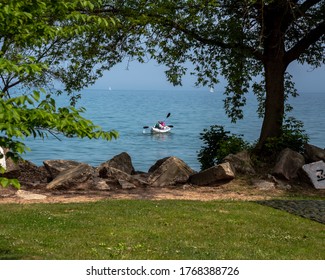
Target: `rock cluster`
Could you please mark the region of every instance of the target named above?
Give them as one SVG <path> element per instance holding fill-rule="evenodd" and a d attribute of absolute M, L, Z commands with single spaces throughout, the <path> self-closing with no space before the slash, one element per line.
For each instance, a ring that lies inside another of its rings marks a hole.
<path fill-rule="evenodd" d="M 187 164 L 177 157 L 170 157 L 157 161 L 148 173 L 138 172 L 134 170 L 130 156 L 125 152 L 116 156 L 112 159 L 96 167 L 92 167 L 84 163 L 73 162 L 69 162 L 65 164 L 64 161 L 60 161 L 60 165 L 56 160 L 46 162 L 47 170 L 55 169 L 50 174 L 56 173 L 59 165 L 61 169 L 64 166 L 68 167 L 62 171 L 47 184 L 46 188 L 50 190 L 67 189 L 74 189 L 83 190 L 87 189 L 106 190 L 119 188 L 124 189 L 131 189 L 143 187 L 159 187 L 172 186 L 184 184 L 188 181 L 191 175 L 195 173 Z"/>
<path fill-rule="evenodd" d="M 274 167 L 272 173 L 275 177 L 284 179 L 289 180 L 294 179 L 298 179 L 311 185 L 318 189 L 325 189 L 325 150 L 310 144 L 305 144 L 305 151 L 304 156 L 298 153 L 287 148 L 282 151 L 279 156 L 275 166 Z"/>
<path fill-rule="evenodd" d="M 44 161 L 43 166 L 39 167 L 27 161 L 16 164 L 9 160 L 6 161 L 6 172 L 4 176 L 10 178 L 18 178 L 24 186 L 42 187 L 50 191 L 59 190 L 101 190 L 105 191 L 115 189 L 129 189 L 151 187 L 182 186 L 189 184 L 195 186 L 205 186 L 210 185 L 217 186 L 236 177 L 236 174 L 247 174 L 252 175 L 256 174 L 248 152 L 243 151 L 235 155 L 230 155 L 225 158 L 225 162 L 200 172 L 193 171 L 185 162 L 178 158 L 172 156 L 158 160 L 147 172 L 138 172 L 134 169 L 131 158 L 128 154 L 124 152 L 103 163 L 96 167 L 91 166 L 85 163 L 67 160 L 48 160 Z M 314 185 L 307 171 L 306 164 L 314 163 L 315 160 L 324 164 L 325 160 L 325 151 L 317 147 L 310 145 L 306 145 L 306 154 L 302 155 L 286 148 L 280 155 L 278 160 L 269 176 L 266 180 L 254 180 L 253 184 L 262 189 L 271 189 L 280 184 L 281 180 L 289 181 L 293 179 L 300 178 Z M 316 181 L 325 182 L 322 177 L 325 172 L 325 170 L 317 170 Z M 286 189 L 287 185 L 282 183 Z"/>
<path fill-rule="evenodd" d="M 61 190 L 100 190 L 123 189 L 131 189 L 145 187 L 153 187 L 182 186 L 189 183 L 201 185 L 205 185 L 214 183 L 218 181 L 230 180 L 235 177 L 234 172 L 229 164 L 222 164 L 205 171 L 204 173 L 198 173 L 192 169 L 182 160 L 173 156 L 159 160 L 146 172 L 136 172 L 133 166 L 131 158 L 127 153 L 123 152 L 109 160 L 96 167 L 91 166 L 85 163 L 68 160 L 47 160 L 43 162 L 43 166 L 39 167 L 27 161 L 21 162 L 14 164 L 11 160 L 7 160 L 7 169 L 4 176 L 12 178 L 18 178 L 24 186 L 37 186 L 42 187 L 50 191 Z M 203 179 L 205 177 L 210 179 Z"/>
<path fill-rule="evenodd" d="M 284 149 L 279 155 L 273 168 L 268 176 L 267 181 L 253 180 L 253 184 L 262 189 L 271 189 L 277 186 L 287 189 L 291 187 L 287 183 L 288 181 L 295 180 L 311 185 L 318 189 L 325 189 L 325 150 L 310 144 L 306 144 L 304 148 L 305 152 L 303 155 L 288 148 Z M 243 151 L 235 155 L 228 155 L 224 160 L 231 163 L 236 173 L 256 175 L 254 168 L 249 155 L 247 151 Z"/>

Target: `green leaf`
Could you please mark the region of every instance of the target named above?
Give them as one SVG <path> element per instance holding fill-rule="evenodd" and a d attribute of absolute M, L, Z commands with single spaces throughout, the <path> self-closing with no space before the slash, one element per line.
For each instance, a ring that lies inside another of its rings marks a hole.
<path fill-rule="evenodd" d="M 21 185 L 20 184 L 18 180 L 16 179 L 9 179 L 4 177 L 0 177 L 0 186 L 4 187 L 5 188 L 11 186 L 15 187 L 15 188 L 19 189 Z"/>

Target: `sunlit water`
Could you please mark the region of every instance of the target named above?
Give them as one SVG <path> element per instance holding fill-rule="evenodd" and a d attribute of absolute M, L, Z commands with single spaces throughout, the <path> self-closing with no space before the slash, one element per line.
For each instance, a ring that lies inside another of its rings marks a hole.
<path fill-rule="evenodd" d="M 45 159 L 66 159 L 84 162 L 97 166 L 123 151 L 130 154 L 134 166 L 136 170 L 146 171 L 159 159 L 172 155 L 180 158 L 195 170 L 200 170 L 200 164 L 197 159 L 197 154 L 203 143 L 200 139 L 200 132 L 214 124 L 222 125 L 232 133 L 243 134 L 246 140 L 253 142 L 258 138 L 261 126 L 261 120 L 257 118 L 256 107 L 256 101 L 253 95 L 248 97 L 248 101 L 244 111 L 245 118 L 234 124 L 226 117 L 223 107 L 223 95 L 219 93 L 211 93 L 207 91 L 193 89 L 189 91 L 182 90 L 168 91 L 142 91 L 86 90 L 83 95 L 78 105 L 87 108 L 85 116 L 106 130 L 116 129 L 120 134 L 119 139 L 108 142 L 101 140 L 75 139 L 61 137 L 61 142 L 51 136 L 47 139 L 31 139 L 25 142 L 33 151 L 26 153 L 25 158 L 40 166 Z M 292 102 L 295 108 L 293 115 L 304 122 L 306 131 L 309 135 L 312 144 L 324 147 L 325 128 L 323 110 L 325 102 L 325 94 L 310 94 L 303 95 Z M 164 120 L 168 112 L 172 114 L 165 123 L 175 126 L 170 134 L 152 135 L 148 129 L 142 127 L 152 125 L 158 120 Z"/>

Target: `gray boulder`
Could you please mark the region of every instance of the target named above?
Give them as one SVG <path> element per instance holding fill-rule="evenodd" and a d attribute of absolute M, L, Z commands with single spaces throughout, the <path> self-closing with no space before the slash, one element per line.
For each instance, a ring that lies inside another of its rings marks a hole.
<path fill-rule="evenodd" d="M 169 157 L 167 157 L 157 160 L 155 164 L 149 168 L 148 173 L 152 173 L 160 167 Z"/>
<path fill-rule="evenodd" d="M 104 167 L 112 167 L 116 169 L 120 170 L 126 173 L 131 175 L 135 173 L 135 170 L 133 166 L 131 158 L 129 154 L 125 152 L 122 152 L 122 153 L 115 156 L 113 158 L 106 162 L 101 164 L 99 167 L 99 168 Z"/>
<path fill-rule="evenodd" d="M 309 163 L 316 162 L 322 160 L 325 162 L 325 149 L 320 148 L 316 146 L 308 144 L 305 144 L 304 149 L 305 147 L 305 152 L 304 154 L 306 162 Z"/>
<path fill-rule="evenodd" d="M 115 187 L 119 187 L 125 189 L 129 189 L 139 187 L 145 187 L 148 185 L 147 182 L 139 178 L 139 176 L 133 175 L 131 175 L 123 171 L 116 168 L 105 165 L 102 165 L 96 169 L 96 173 L 97 173 L 99 178 L 101 178 L 105 180 L 109 186 Z"/>
<path fill-rule="evenodd" d="M 220 182 L 220 181 L 231 180 L 235 178 L 235 173 L 234 169 L 230 163 L 226 162 L 209 168 L 198 173 L 193 175 L 191 175 L 189 180 L 192 184 L 199 185 L 208 185 Z"/>
<path fill-rule="evenodd" d="M 286 148 L 280 153 L 276 163 L 273 169 L 272 174 L 273 175 L 280 178 L 284 179 L 289 180 L 296 178 L 298 176 L 298 172 L 301 167 L 305 164 L 305 160 L 303 156 L 300 154 L 288 148 Z"/>
<path fill-rule="evenodd" d="M 137 187 L 136 185 L 128 181 L 127 181 L 120 179 L 118 181 L 121 188 L 124 189 L 136 189 Z"/>
<path fill-rule="evenodd" d="M 83 163 L 67 170 L 60 172 L 48 185 L 47 183 L 46 189 L 51 190 L 59 190 L 64 189 L 68 190 L 73 189 L 84 190 L 91 189 L 95 189 L 96 187 L 95 171 L 94 168 L 87 164 Z"/>
<path fill-rule="evenodd" d="M 160 187 L 181 184 L 186 183 L 191 175 L 196 172 L 190 168 L 185 162 L 180 159 L 173 156 L 163 160 L 159 166 L 152 172 L 149 177 L 148 180 L 149 185 L 156 187 Z"/>
<path fill-rule="evenodd" d="M 49 179 L 52 180 L 56 177 L 58 176 L 58 174 L 62 172 L 73 168 L 83 163 L 75 161 L 69 160 L 47 160 L 42 163 L 49 174 Z"/>
<path fill-rule="evenodd" d="M 224 158 L 224 162 L 230 162 L 233 167 L 234 168 L 236 173 L 245 174 L 250 174 L 252 175 L 256 173 L 253 167 L 253 165 L 249 154 L 248 151 L 244 150 L 246 151 L 242 151 L 236 154 L 231 154 L 227 156 Z"/>

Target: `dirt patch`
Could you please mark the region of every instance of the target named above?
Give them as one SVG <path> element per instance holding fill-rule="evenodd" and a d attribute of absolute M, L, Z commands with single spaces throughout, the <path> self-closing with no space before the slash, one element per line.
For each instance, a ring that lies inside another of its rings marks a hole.
<path fill-rule="evenodd" d="M 90 202 L 106 199 L 128 199 L 151 200 L 196 200 L 200 201 L 221 200 L 238 200 L 247 201 L 266 200 L 285 197 L 291 197 L 300 196 L 314 198 L 325 198 L 325 190 L 318 190 L 311 188 L 302 187 L 298 185 L 294 185 L 289 189 L 276 188 L 270 189 L 264 189 L 251 183 L 249 179 L 245 178 L 239 178 L 219 185 L 205 186 L 199 186 L 186 185 L 161 188 L 156 188 L 150 187 L 133 189 L 129 190 L 117 189 L 106 191 L 69 191 L 65 190 L 52 192 L 46 190 L 43 185 L 31 186 L 22 186 L 22 191 L 12 188 L 4 189 L 0 187 L 0 203 L 19 203 L 23 204 L 30 203 L 67 203 Z"/>

